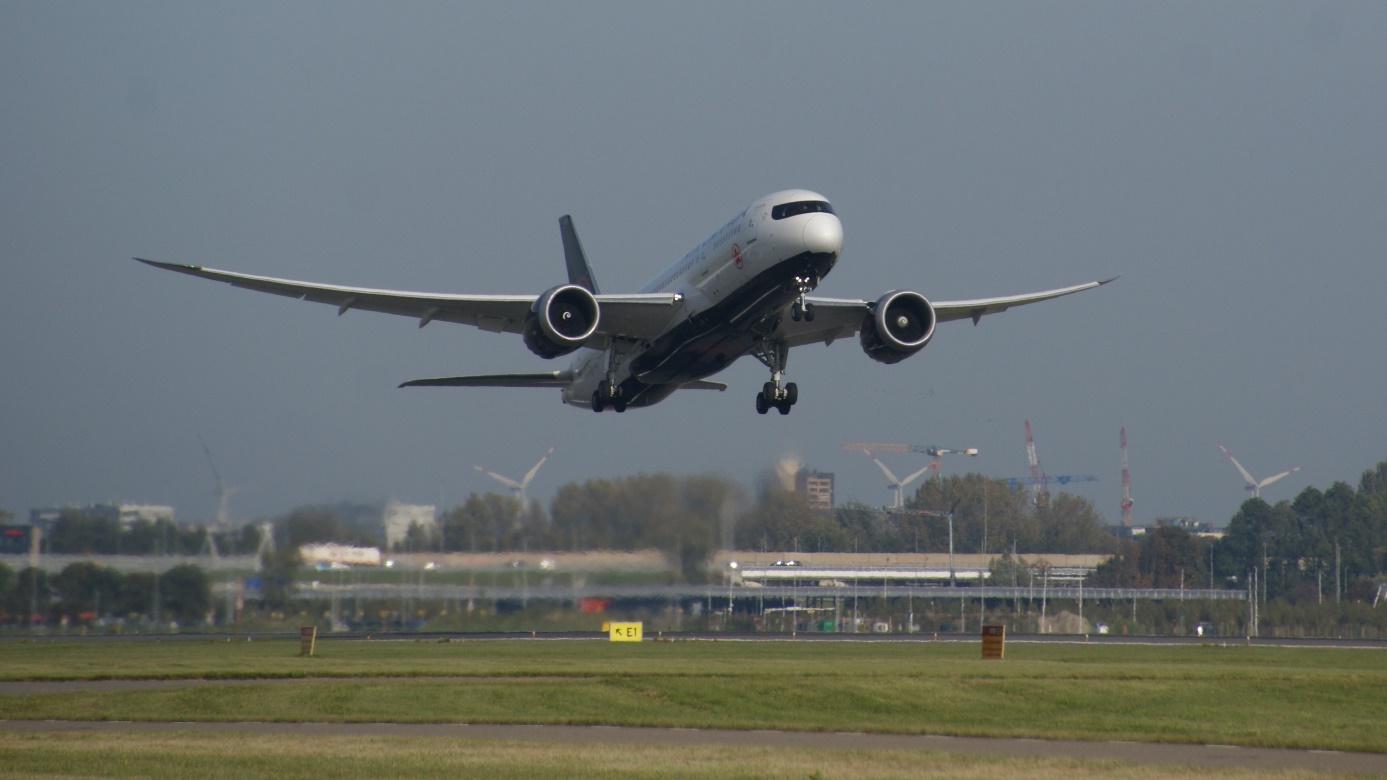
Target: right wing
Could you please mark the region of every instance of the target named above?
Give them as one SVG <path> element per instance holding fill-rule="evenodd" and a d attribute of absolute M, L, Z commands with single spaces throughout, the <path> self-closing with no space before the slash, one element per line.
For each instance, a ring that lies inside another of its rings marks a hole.
<path fill-rule="evenodd" d="M 135 258 L 146 265 L 228 284 L 236 287 L 337 306 L 339 316 L 349 310 L 356 309 L 416 318 L 421 328 L 434 320 L 474 326 L 485 331 L 519 333 L 538 295 L 467 295 L 409 292 L 321 284 L 243 274 L 193 265 L 171 263 Z M 611 338 L 650 340 L 659 335 L 676 315 L 679 296 L 673 293 L 596 295 L 600 310 L 598 330 L 586 345 L 603 349 Z"/>
<path fill-rule="evenodd" d="M 777 329 L 777 335 L 783 336 L 791 347 L 815 343 L 831 344 L 835 339 L 855 335 L 860 329 L 865 318 L 871 313 L 876 302 L 863 299 L 840 299 L 811 297 L 805 299 L 814 306 L 815 316 L 813 321 L 784 319 Z M 971 300 L 931 302 L 938 323 L 969 319 L 976 325 L 983 315 L 999 313 L 1013 307 L 1048 300 L 1099 287 L 1112 282 L 1114 278 L 1034 293 Z"/>

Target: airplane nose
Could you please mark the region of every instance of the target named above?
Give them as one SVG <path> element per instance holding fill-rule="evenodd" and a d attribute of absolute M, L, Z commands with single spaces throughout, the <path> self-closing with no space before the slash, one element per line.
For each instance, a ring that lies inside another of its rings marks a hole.
<path fill-rule="evenodd" d="M 803 243 L 807 250 L 814 253 L 838 255 L 842 247 L 843 233 L 841 223 L 836 215 L 819 213 L 814 215 L 805 223 L 802 236 Z"/>

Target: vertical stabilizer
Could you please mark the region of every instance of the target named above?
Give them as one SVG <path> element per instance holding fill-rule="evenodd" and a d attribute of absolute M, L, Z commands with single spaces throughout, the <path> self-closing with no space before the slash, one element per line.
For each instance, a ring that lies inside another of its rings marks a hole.
<path fill-rule="evenodd" d="M 595 295 L 600 294 L 596 283 L 570 215 L 564 215 L 559 220 L 569 282 L 576 285 L 583 287 Z"/>

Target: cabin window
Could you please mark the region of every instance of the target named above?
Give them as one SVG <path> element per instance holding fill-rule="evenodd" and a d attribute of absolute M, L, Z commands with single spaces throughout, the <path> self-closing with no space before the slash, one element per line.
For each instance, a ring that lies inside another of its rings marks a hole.
<path fill-rule="evenodd" d="M 819 212 L 833 214 L 833 207 L 827 201 L 800 201 L 776 205 L 772 211 L 772 220 L 778 220 L 809 213 Z"/>

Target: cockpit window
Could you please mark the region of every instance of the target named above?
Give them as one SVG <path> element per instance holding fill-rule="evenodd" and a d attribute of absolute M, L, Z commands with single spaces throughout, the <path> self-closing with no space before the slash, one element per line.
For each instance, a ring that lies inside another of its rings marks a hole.
<path fill-rule="evenodd" d="M 833 214 L 833 207 L 826 201 L 801 201 L 782 204 L 775 206 L 772 211 L 772 220 L 779 220 L 808 213 L 819 212 Z"/>

